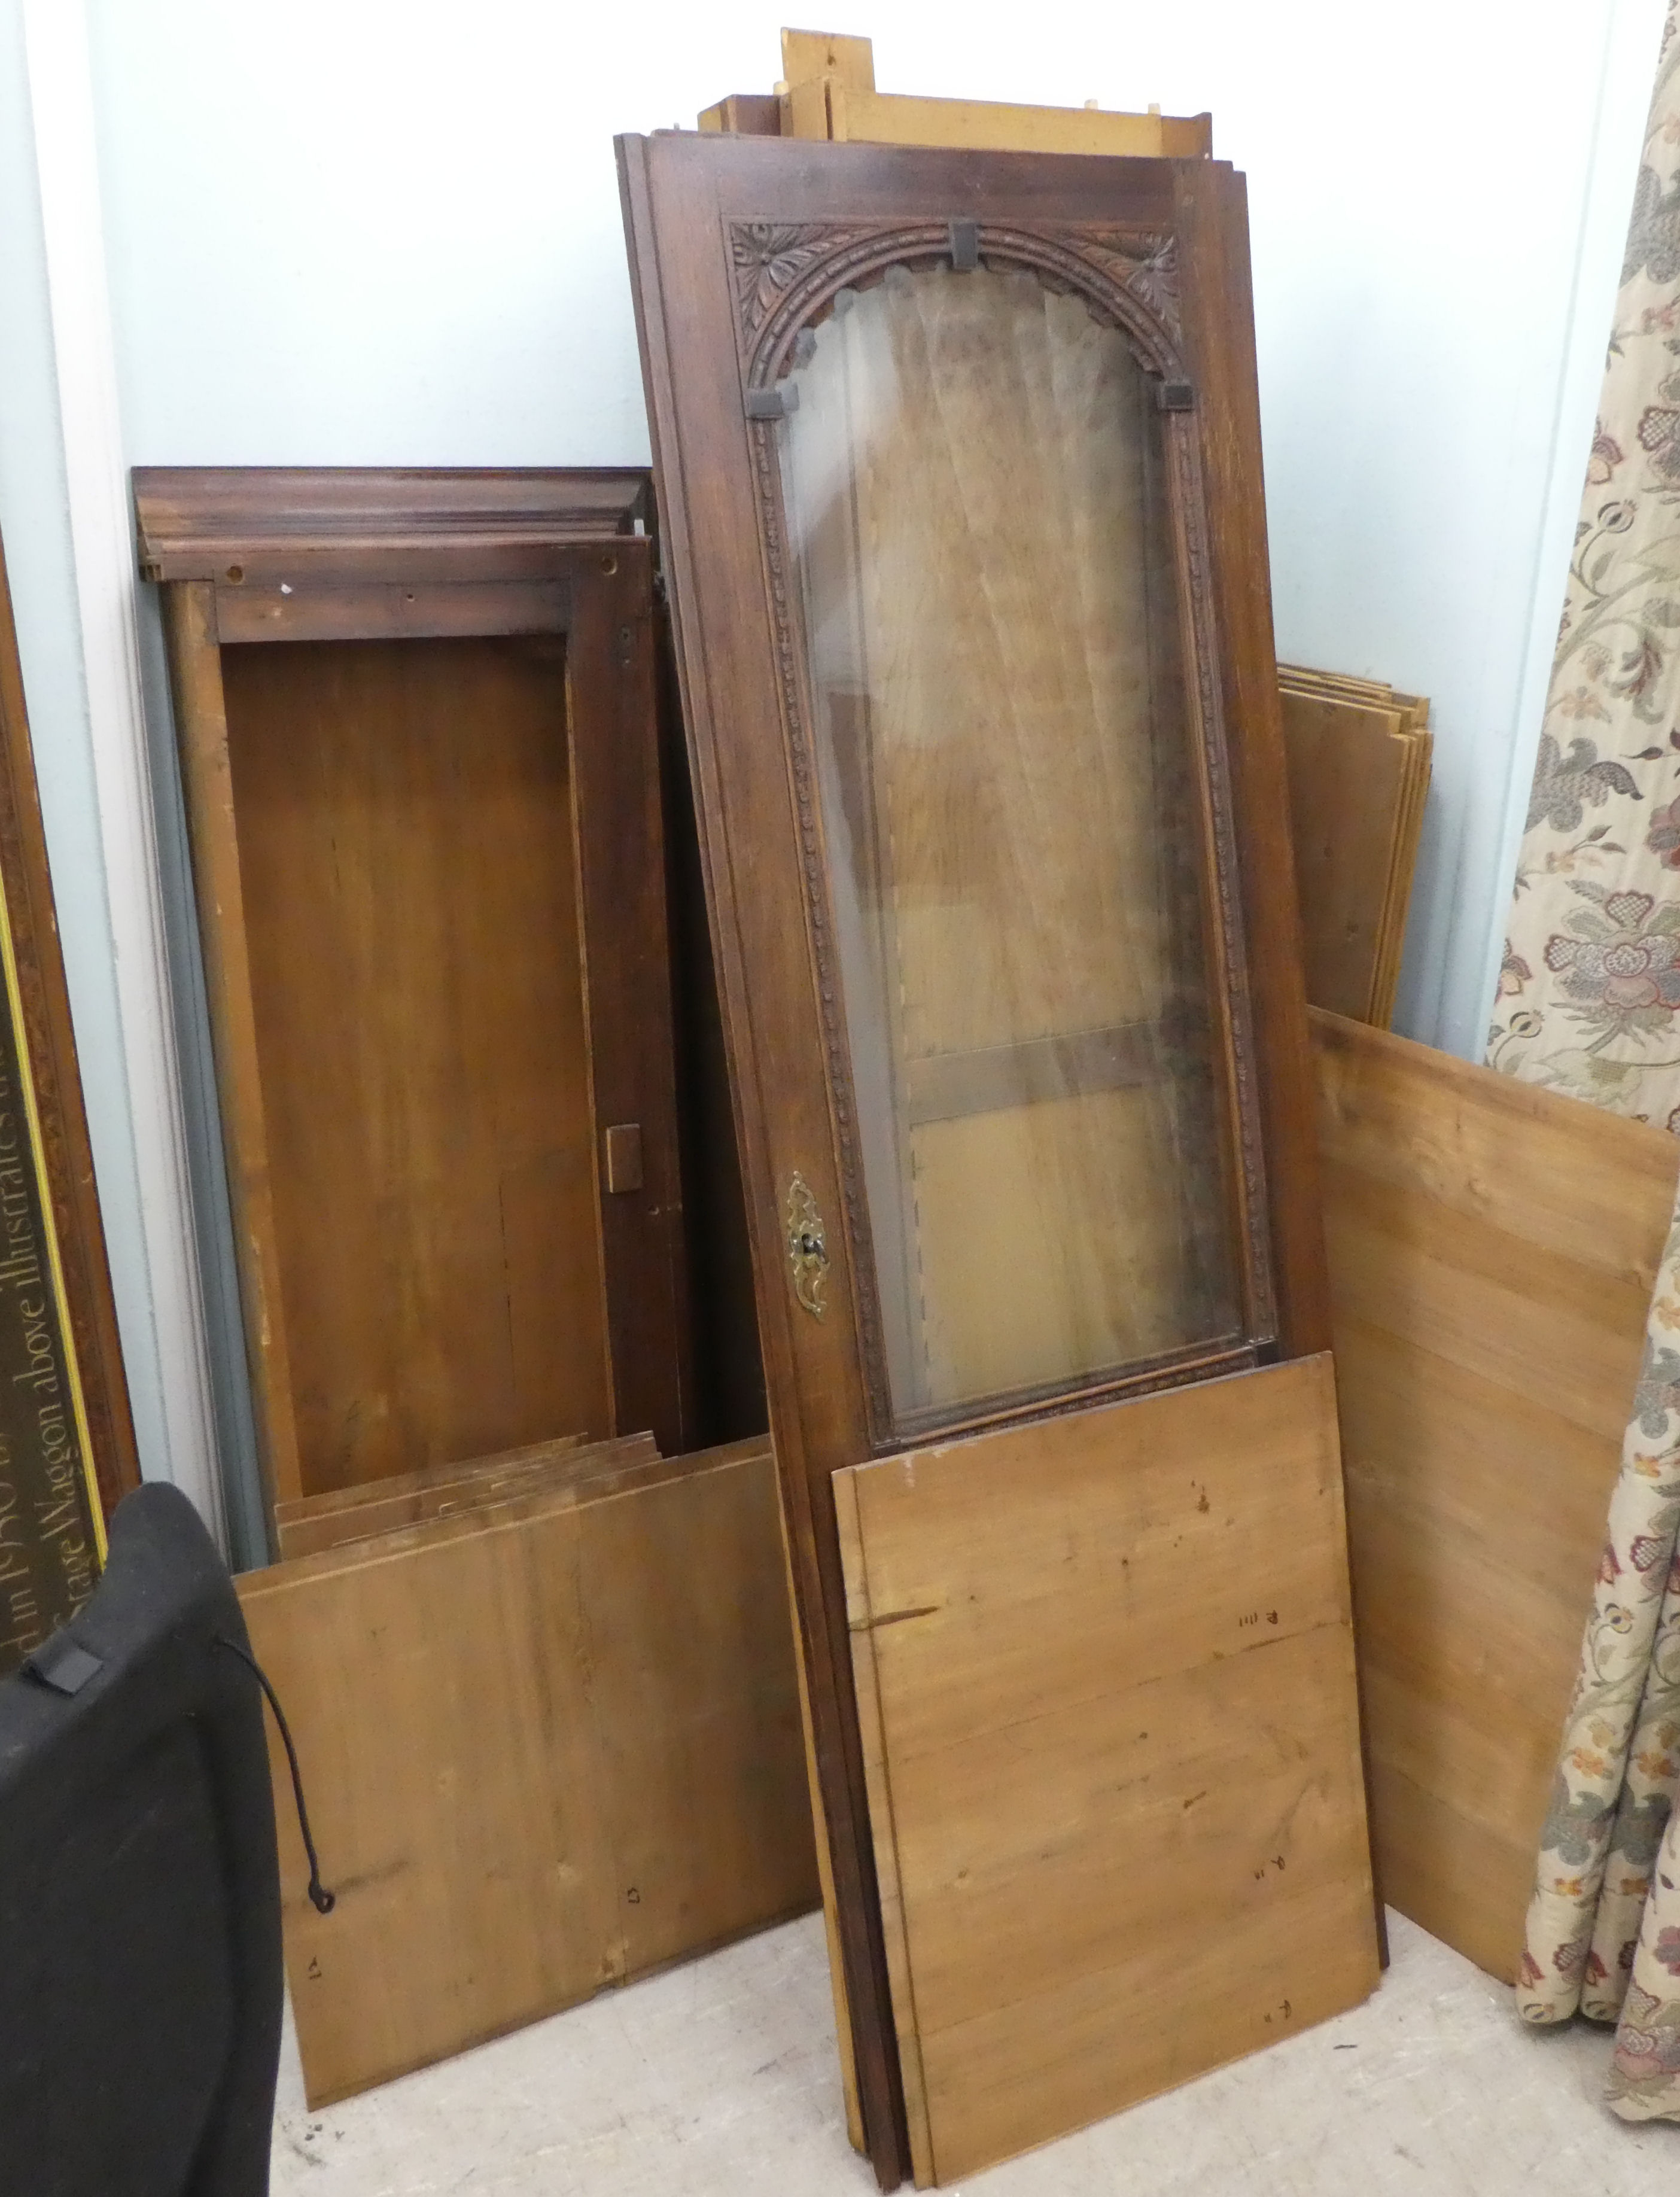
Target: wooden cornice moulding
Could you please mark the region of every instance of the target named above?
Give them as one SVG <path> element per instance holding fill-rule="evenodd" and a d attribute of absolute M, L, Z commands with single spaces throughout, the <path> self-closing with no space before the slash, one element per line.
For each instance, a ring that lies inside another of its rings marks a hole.
<path fill-rule="evenodd" d="M 377 555 L 388 570 L 392 554 L 444 550 L 457 561 L 464 553 L 533 550 L 583 539 L 635 533 L 651 516 L 650 478 L 644 470 L 611 468 L 137 467 L 133 475 L 140 569 L 148 581 L 217 580 L 307 558 Z"/>

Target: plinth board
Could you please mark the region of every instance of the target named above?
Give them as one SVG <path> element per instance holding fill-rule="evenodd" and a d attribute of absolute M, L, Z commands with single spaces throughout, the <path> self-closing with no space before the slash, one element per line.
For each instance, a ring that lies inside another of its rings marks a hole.
<path fill-rule="evenodd" d="M 580 1503 L 568 1491 L 461 1514 L 242 1578 L 240 1590 L 254 1647 L 292 1719 L 333 1914 L 315 1913 L 279 1742 L 272 1739 L 287 1962 L 310 2103 L 330 2102 L 815 1904 L 817 1890 L 772 1457 L 763 1439 L 652 1467 L 658 1481 Z"/>
<path fill-rule="evenodd" d="M 873 1839 L 918 2184 L 952 2182 L 1270 2043 L 1358 2002 L 1377 1981 L 1331 1360 L 1325 1355 L 842 1470 L 835 1478 Z"/>

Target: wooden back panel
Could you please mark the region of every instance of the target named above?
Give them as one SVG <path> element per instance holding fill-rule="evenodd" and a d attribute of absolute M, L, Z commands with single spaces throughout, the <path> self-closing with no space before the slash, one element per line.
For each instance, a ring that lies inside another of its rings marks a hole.
<path fill-rule="evenodd" d="M 1387 1900 L 1497 1976 L 1512 1977 L 1547 1799 L 1642 1348 L 1645 1314 L 1674 1199 L 1677 1145 L 1663 1133 L 1354 1023 L 1314 1014 L 1324 1177 L 1352 1556 L 1379 1882 Z"/>
<path fill-rule="evenodd" d="M 304 1489 L 310 1493 L 575 1430 L 602 1437 L 611 1427 L 569 771 L 563 646 L 559 641 L 473 639 L 261 644 L 224 652 L 223 683 L 275 1215 Z"/>
<path fill-rule="evenodd" d="M 1285 2036 L 1362 1998 L 1377 1981 L 1332 1374 L 1328 1355 L 848 1469 L 837 1479 L 851 1631 L 916 2179 L 950 2182 Z"/>

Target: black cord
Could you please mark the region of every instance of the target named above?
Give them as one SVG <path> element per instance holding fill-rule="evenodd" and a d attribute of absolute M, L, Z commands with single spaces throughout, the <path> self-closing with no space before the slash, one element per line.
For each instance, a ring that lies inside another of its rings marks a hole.
<path fill-rule="evenodd" d="M 272 1711 L 287 1751 L 302 1840 L 310 1864 L 309 1897 L 318 1912 L 323 1916 L 332 1913 L 336 1904 L 336 1895 L 322 1885 L 319 1864 L 308 1817 L 298 1760 L 287 1722 L 274 1688 L 255 1658 L 234 1641 L 223 1636 L 213 1636 L 213 1644 L 235 1655 L 255 1674 Z"/>

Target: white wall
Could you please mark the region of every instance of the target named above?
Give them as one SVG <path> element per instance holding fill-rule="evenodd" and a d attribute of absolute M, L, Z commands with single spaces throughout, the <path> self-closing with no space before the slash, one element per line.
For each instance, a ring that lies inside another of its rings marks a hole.
<path fill-rule="evenodd" d="M 171 1450 L 117 988 L 117 951 L 106 880 L 79 616 L 27 67 L 19 0 L 0 0 L 0 533 L 5 545 L 62 945 L 137 1439 L 148 1472 L 168 1474 Z"/>
<path fill-rule="evenodd" d="M 1435 700 L 1439 759 L 1402 1004 L 1403 1026 L 1464 1052 L 1478 1049 L 1509 861 L 1503 845 L 1512 775 L 1526 782 L 1538 718 L 1529 655 L 1552 631 L 1660 24 L 1660 0 L 1415 0 L 1402 14 L 1324 0 L 1178 0 L 1171 8 L 978 3 L 953 39 L 947 8 L 900 0 L 890 12 L 852 11 L 844 26 L 872 32 L 883 88 L 1214 112 L 1217 149 L 1248 172 L 1279 651 L 1428 693 Z M 547 0 L 298 0 L 281 12 L 204 0 L 91 0 L 121 381 L 132 458 L 141 461 L 565 463 L 644 461 L 646 447 L 610 142 L 615 130 L 670 125 L 727 90 L 767 88 L 778 71 L 778 9 L 754 0 L 560 9 Z M 1596 177 L 1601 204 L 1582 259 L 1584 220 Z"/>
<path fill-rule="evenodd" d="M 1415 0 L 1403 13 L 1315 0 L 1177 0 L 1170 9 L 977 0 L 960 20 L 928 0 L 898 0 L 891 12 L 842 11 L 839 26 L 872 33 L 883 88 L 1214 112 L 1216 149 L 1248 172 L 1278 641 L 1283 654 L 1428 692 L 1436 702 L 1437 770 L 1401 1006 L 1402 1027 L 1469 1054 L 1478 1051 L 1510 867 L 1513 814 L 1526 789 L 1662 14 L 1659 0 Z M 565 9 L 544 0 L 294 0 L 283 10 L 203 0 L 87 0 L 120 403 L 130 462 L 544 463 L 644 461 L 646 446 L 611 143 L 614 130 L 669 126 L 727 90 L 767 88 L 778 69 L 778 10 L 753 0 Z M 39 290 L 27 224 L 0 246 L 0 519 L 10 546 L 71 976 L 126 1338 L 142 1332 L 147 1276 L 120 1097 L 120 1041 L 78 678 Z M 28 195 L 28 156 L 16 136 L 16 0 L 0 0 L 0 230 Z M 130 1366 L 154 1457 L 161 1421 L 139 1363 Z"/>

